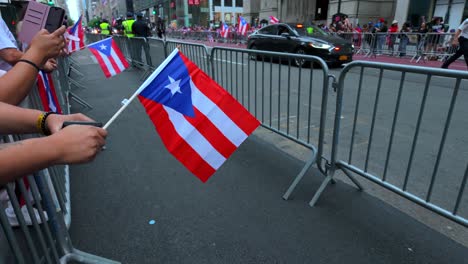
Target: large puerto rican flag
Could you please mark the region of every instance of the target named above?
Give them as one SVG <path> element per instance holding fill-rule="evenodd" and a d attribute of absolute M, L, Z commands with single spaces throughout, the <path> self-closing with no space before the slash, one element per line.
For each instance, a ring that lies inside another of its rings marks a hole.
<path fill-rule="evenodd" d="M 96 58 L 104 73 L 107 79 L 125 70 L 129 65 L 122 53 L 116 44 L 111 37 L 106 39 L 99 41 L 89 45 L 88 46 L 89 49 Z"/>
<path fill-rule="evenodd" d="M 46 73 L 40 70 L 37 77 L 37 85 L 40 98 L 43 106 L 43 110 L 48 112 L 50 111 L 61 114 L 62 112 L 56 93 L 55 87 L 50 73 Z"/>
<path fill-rule="evenodd" d="M 238 33 L 242 35 L 246 35 L 248 28 L 248 24 L 245 19 L 241 16 L 239 16 L 239 20 Z"/>
<path fill-rule="evenodd" d="M 70 52 L 72 52 L 80 50 L 85 47 L 84 40 L 84 33 L 82 25 L 82 15 L 78 20 L 72 27 L 68 29 L 68 34 L 73 37 L 69 37 L 68 50 Z"/>
<path fill-rule="evenodd" d="M 202 181 L 206 182 L 211 175 L 217 170 L 251 133 L 259 126 L 259 122 L 238 102 L 226 91 L 176 49 L 168 57 L 161 65 L 143 84 L 137 92 L 139 100 L 142 103 L 167 149 L 189 170 Z"/>

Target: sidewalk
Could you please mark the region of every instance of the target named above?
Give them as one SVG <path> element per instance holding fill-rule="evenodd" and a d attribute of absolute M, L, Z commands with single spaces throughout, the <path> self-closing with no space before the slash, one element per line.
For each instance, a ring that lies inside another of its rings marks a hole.
<path fill-rule="evenodd" d="M 384 263 L 468 263 L 466 256 L 467 248 L 425 226 L 389 205 L 340 181 L 325 192 L 316 208 L 310 208 L 307 203 L 323 178 L 312 170 L 298 186 L 292 201 L 282 201 L 281 196 L 304 163 L 278 149 L 273 143 L 265 141 L 264 130 L 260 128 L 248 139 L 206 184 L 201 183 L 167 152 L 139 102 L 134 101 L 109 129 L 107 148 L 93 163 L 71 167 L 72 224 L 70 230 L 74 247 L 126 263 L 337 263 L 379 264 Z M 81 97 L 93 105 L 94 109 L 84 112 L 95 119 L 104 122 L 114 114 L 123 98 L 127 98 L 138 87 L 141 72 L 131 69 L 106 81 L 98 66 L 92 62 L 87 52 L 82 52 L 79 57 L 85 77 L 82 81 L 88 88 L 74 91 Z M 73 111 L 85 110 L 73 103 Z"/>

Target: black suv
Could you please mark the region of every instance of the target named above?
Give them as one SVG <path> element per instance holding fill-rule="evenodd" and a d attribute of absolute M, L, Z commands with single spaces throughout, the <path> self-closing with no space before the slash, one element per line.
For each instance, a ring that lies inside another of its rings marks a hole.
<path fill-rule="evenodd" d="M 257 31 L 248 37 L 247 49 L 253 49 L 269 51 L 294 53 L 299 54 L 315 55 L 321 58 L 330 65 L 338 66 L 344 63 L 351 62 L 354 49 L 353 45 L 349 42 L 341 38 L 333 36 L 315 25 L 291 24 L 280 23 L 267 26 Z M 305 60 L 293 60 L 297 66 L 304 66 Z"/>

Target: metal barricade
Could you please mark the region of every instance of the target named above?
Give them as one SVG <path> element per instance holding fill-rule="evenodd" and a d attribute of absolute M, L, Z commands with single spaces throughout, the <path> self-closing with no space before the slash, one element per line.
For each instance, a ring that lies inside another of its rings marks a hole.
<path fill-rule="evenodd" d="M 131 37 L 133 38 L 128 38 L 128 49 L 130 54 L 131 60 L 133 66 L 144 67 L 153 67 L 149 51 L 149 46 L 146 40 L 146 38 L 140 37 Z"/>
<path fill-rule="evenodd" d="M 312 165 L 316 165 L 322 173 L 326 175 L 326 168 L 323 162 L 323 148 L 329 84 L 329 74 L 327 65 L 322 59 L 312 56 L 241 49 L 214 47 L 211 52 L 212 77 L 229 92 L 261 122 L 262 126 L 311 150 L 311 156 L 282 198 L 288 199 L 295 187 Z M 296 64 L 300 66 L 292 66 Z"/>
<path fill-rule="evenodd" d="M 147 40 L 149 47 L 149 55 L 153 64 L 153 67 L 157 66 L 155 65 L 160 65 L 165 59 L 167 55 L 165 47 L 165 42 L 161 39 L 149 37 Z"/>
<path fill-rule="evenodd" d="M 184 55 L 188 57 L 192 61 L 201 69 L 208 74 L 210 74 L 210 65 L 209 54 L 208 50 L 206 46 L 201 44 L 188 43 L 184 42 L 166 41 L 165 44 L 166 54 L 170 54 L 174 49 L 178 47 Z"/>
<path fill-rule="evenodd" d="M 131 56 L 130 50 L 128 46 L 128 39 L 126 36 L 118 35 L 114 35 L 113 38 L 119 48 L 122 52 L 127 61 L 131 61 L 132 57 Z"/>
<path fill-rule="evenodd" d="M 335 172 L 339 169 L 360 187 L 353 175 L 359 175 L 408 199 L 464 226 L 468 226 L 468 198 L 464 193 L 468 176 L 468 153 L 465 148 L 468 140 L 465 103 L 468 99 L 467 87 L 468 73 L 463 71 L 455 71 L 421 67 L 369 62 L 357 61 L 349 64 L 344 68 L 339 78 L 330 169 L 329 173 L 310 203 L 313 206 L 329 181 L 333 179 Z M 397 82 L 385 82 L 385 80 L 401 80 Z"/>

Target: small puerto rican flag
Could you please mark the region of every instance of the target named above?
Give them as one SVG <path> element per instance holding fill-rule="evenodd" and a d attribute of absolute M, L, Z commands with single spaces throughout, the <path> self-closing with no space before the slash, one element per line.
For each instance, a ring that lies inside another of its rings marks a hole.
<path fill-rule="evenodd" d="M 72 27 L 67 30 L 69 35 L 68 51 L 71 52 L 77 51 L 85 47 L 84 40 L 84 33 L 82 25 L 82 15 L 78 20 Z"/>
<path fill-rule="evenodd" d="M 112 37 L 102 40 L 87 46 L 91 52 L 96 58 L 104 73 L 107 79 L 123 71 L 130 66 L 129 65 L 124 56 L 117 45 L 113 40 Z"/>
<path fill-rule="evenodd" d="M 53 81 L 50 73 L 46 73 L 40 70 L 37 77 L 37 85 L 40 98 L 43 106 L 43 110 L 48 112 L 50 111 L 61 114 L 62 112 L 56 93 Z"/>
<path fill-rule="evenodd" d="M 274 16 L 270 16 L 270 22 L 271 24 L 275 24 L 280 22 L 280 20 Z"/>
<path fill-rule="evenodd" d="M 230 30 L 228 25 L 227 24 L 223 22 L 223 24 L 220 34 L 221 32 L 221 36 L 224 38 L 227 38 Z"/>

